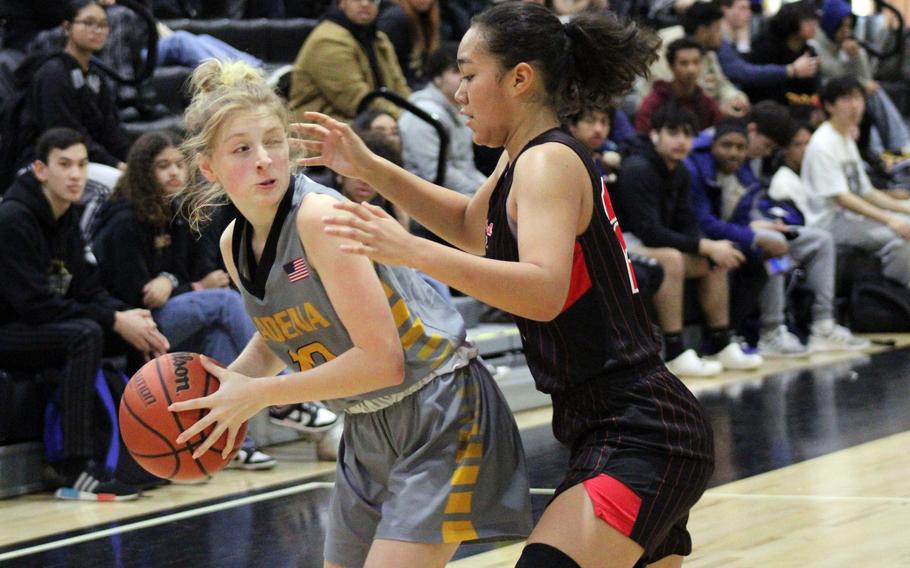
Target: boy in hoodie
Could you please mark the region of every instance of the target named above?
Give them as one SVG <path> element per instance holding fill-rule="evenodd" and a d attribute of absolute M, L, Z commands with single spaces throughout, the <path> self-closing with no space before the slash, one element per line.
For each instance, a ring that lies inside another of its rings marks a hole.
<path fill-rule="evenodd" d="M 695 117 L 697 130 L 711 127 L 721 118 L 721 112 L 718 103 L 706 94 L 698 83 L 701 74 L 704 49 L 701 44 L 687 36 L 669 43 L 666 50 L 666 58 L 673 76 L 672 81 L 657 80 L 653 84 L 651 90 L 642 102 L 641 106 L 635 117 L 635 128 L 640 133 L 647 133 L 652 130 L 652 115 L 659 109 L 671 104 L 689 110 Z"/>
<path fill-rule="evenodd" d="M 71 206 L 79 201 L 85 186 L 88 152 L 84 137 L 72 129 L 55 128 L 39 137 L 33 171 L 18 177 L 0 204 L 0 365 L 5 367 L 34 368 L 60 367 L 63 420 L 63 460 L 54 465 L 66 483 L 55 494 L 62 499 L 99 500 L 126 500 L 138 497 L 138 490 L 114 479 L 93 460 L 99 449 L 94 447 L 94 382 L 105 348 L 116 349 L 118 337 L 148 357 L 165 353 L 169 347 L 167 340 L 160 334 L 148 310 L 130 309 L 106 293 L 99 282 L 95 268 L 87 259 L 89 253 L 80 233 L 78 211 Z"/>
<path fill-rule="evenodd" d="M 664 335 L 665 359 L 670 370 L 681 376 L 708 376 L 726 369 L 752 369 L 762 364 L 762 357 L 744 353 L 730 331 L 728 271 L 740 265 L 746 257 L 728 241 L 707 239 L 701 236 L 689 199 L 690 174 L 682 163 L 691 148 L 696 118 L 688 111 L 671 105 L 660 109 L 654 114 L 651 131 L 632 140 L 620 171 L 613 202 L 622 227 L 628 250 L 657 259 L 664 271 L 664 279 L 653 299 L 658 319 Z M 682 343 L 684 282 L 688 279 L 695 280 L 700 304 L 707 324 L 706 351 L 716 355 L 716 361 L 701 359 L 693 349 L 685 349 Z"/>
<path fill-rule="evenodd" d="M 726 118 L 718 124 L 713 134 L 705 133 L 700 137 L 695 149 L 685 163 L 692 176 L 691 196 L 700 227 L 707 237 L 732 241 L 754 264 L 770 259 L 791 258 L 804 268 L 808 288 L 814 292 L 810 341 L 808 349 L 785 325 L 786 283 L 786 270 L 770 269 L 758 296 L 761 325 L 758 347 L 764 357 L 796 357 L 808 355 L 811 350 L 862 349 L 868 345 L 867 341 L 854 337 L 847 328 L 837 325 L 833 318 L 833 304 L 836 255 L 832 236 L 824 230 L 789 224 L 779 219 L 771 220 L 758 211 L 763 189 L 746 163 L 749 146 L 749 130 L 746 121 Z M 780 265 L 769 260 L 769 267 Z"/>
<path fill-rule="evenodd" d="M 460 114 L 460 106 L 455 100 L 455 94 L 461 82 L 457 59 L 458 43 L 447 42 L 428 56 L 426 71 L 430 81 L 424 88 L 414 93 L 409 100 L 424 111 L 437 117 L 447 132 L 449 140 L 445 159 L 445 176 L 441 185 L 471 197 L 487 178 L 474 166 L 473 136 L 464 116 Z M 398 123 L 402 134 L 402 152 L 406 169 L 429 181 L 435 180 L 440 144 L 439 135 L 433 127 L 409 112 L 404 112 Z"/>
<path fill-rule="evenodd" d="M 894 154 L 910 154 L 910 132 L 901 114 L 888 95 L 873 78 L 873 71 L 866 51 L 853 36 L 856 17 L 852 14 L 850 4 L 842 0 L 824 0 L 820 24 L 823 34 L 817 34 L 811 43 L 818 53 L 821 61 L 821 76 L 823 81 L 842 76 L 852 76 L 862 84 L 866 94 L 866 112 L 880 139 L 871 141 L 868 148 L 876 157 L 886 150 Z"/>

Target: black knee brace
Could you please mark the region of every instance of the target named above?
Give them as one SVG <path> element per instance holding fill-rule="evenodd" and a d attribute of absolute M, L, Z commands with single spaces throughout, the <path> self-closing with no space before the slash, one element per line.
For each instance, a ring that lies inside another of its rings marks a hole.
<path fill-rule="evenodd" d="M 580 568 L 580 566 L 570 557 L 559 549 L 543 543 L 533 543 L 525 546 L 515 568 Z"/>

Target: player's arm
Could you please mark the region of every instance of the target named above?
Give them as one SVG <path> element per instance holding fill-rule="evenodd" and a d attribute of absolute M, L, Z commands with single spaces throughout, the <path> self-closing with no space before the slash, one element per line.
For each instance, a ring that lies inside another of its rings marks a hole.
<path fill-rule="evenodd" d="M 866 199 L 850 192 L 845 192 L 833 196 L 832 199 L 840 206 L 853 212 L 882 223 L 886 225 L 891 217 L 889 213 L 871 200 Z"/>
<path fill-rule="evenodd" d="M 590 179 L 582 163 L 568 147 L 555 144 L 544 144 L 525 151 L 516 167 L 511 192 L 510 214 L 517 220 L 517 236 L 520 262 L 501 261 L 467 255 L 457 250 L 424 240 L 417 243 L 410 265 L 488 304 L 524 318 L 548 322 L 559 314 L 567 297 L 576 235 L 586 229 L 588 220 L 580 221 L 584 200 L 584 192 L 590 192 Z M 493 227 L 492 231 L 508 231 L 509 227 Z"/>
<path fill-rule="evenodd" d="M 387 298 L 371 261 L 364 257 L 337 253 L 341 238 L 328 235 L 322 230 L 322 216 L 335 213 L 332 207 L 335 198 L 314 194 L 310 194 L 300 209 L 297 220 L 298 232 L 311 265 L 319 275 L 335 310 L 352 340 L 353 347 L 329 361 L 311 369 L 282 376 L 265 378 L 258 381 L 267 392 L 265 399 L 269 405 L 286 404 L 308 400 L 328 400 L 361 394 L 401 383 L 404 377 L 404 357 L 398 333 Z"/>
<path fill-rule="evenodd" d="M 284 362 L 270 350 L 261 334 L 257 331 L 236 359 L 228 365 L 228 368 L 247 376 L 268 376 L 275 375 L 285 368 Z M 235 221 L 232 221 L 224 231 L 219 243 L 222 256 L 228 273 L 235 286 L 240 287 L 238 274 L 232 257 L 232 240 Z"/>
<path fill-rule="evenodd" d="M 378 192 L 404 210 L 425 227 L 448 242 L 467 252 L 478 255 L 484 254 L 484 233 L 490 195 L 508 163 L 508 156 L 504 151 L 493 174 L 486 180 L 471 198 L 425 180 L 382 158 L 377 158 L 376 163 L 365 177 Z"/>
<path fill-rule="evenodd" d="M 505 153 L 494 172 L 471 198 L 427 181 L 377 156 L 371 152 L 347 124 L 319 113 L 307 112 L 304 116 L 315 124 L 294 124 L 291 128 L 310 139 L 296 142 L 317 155 L 299 160 L 299 164 L 305 166 L 325 165 L 341 175 L 366 180 L 382 195 L 403 209 L 424 226 L 453 245 L 475 254 L 482 254 L 484 229 L 489 196 L 507 163 Z"/>
<path fill-rule="evenodd" d="M 882 209 L 905 214 L 910 214 L 910 205 L 903 201 L 894 198 L 882 190 L 873 189 L 864 195 L 865 200 Z"/>

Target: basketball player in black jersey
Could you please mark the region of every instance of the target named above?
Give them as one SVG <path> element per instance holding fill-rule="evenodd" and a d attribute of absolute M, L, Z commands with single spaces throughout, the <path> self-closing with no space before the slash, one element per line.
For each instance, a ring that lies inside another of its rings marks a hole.
<path fill-rule="evenodd" d="M 436 234 L 463 250 L 448 248 L 407 234 L 393 218 L 367 203 L 337 206 L 356 215 L 325 217 L 327 233 L 353 239 L 342 251 L 366 255 L 379 262 L 410 265 L 516 317 L 529 366 L 539 389 L 553 395 L 553 433 L 572 450 L 568 472 L 524 548 L 518 567 L 584 567 L 679 566 L 692 547 L 686 524 L 689 510 L 705 489 L 713 467 L 713 437 L 697 400 L 661 363 L 656 330 L 646 315 L 608 193 L 586 149 L 559 126 L 561 116 L 585 102 L 597 107 L 626 91 L 654 58 L 657 42 L 651 33 L 609 17 L 583 15 L 564 25 L 544 7 L 523 3 L 505 3 L 478 15 L 460 45 L 458 59 L 463 80 L 456 96 L 477 143 L 506 150 L 495 171 L 472 198 L 435 186 L 369 153 L 348 126 L 323 115 L 306 113 L 313 124 L 297 126 L 310 140 L 303 144 L 318 156 L 301 160 L 301 165 L 325 165 L 347 176 L 362 178 Z"/>

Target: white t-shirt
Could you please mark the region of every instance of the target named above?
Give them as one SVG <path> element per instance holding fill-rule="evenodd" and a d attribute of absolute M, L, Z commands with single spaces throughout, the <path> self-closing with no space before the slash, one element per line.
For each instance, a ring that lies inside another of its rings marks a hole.
<path fill-rule="evenodd" d="M 778 201 L 791 200 L 805 217 L 807 197 L 806 191 L 800 175 L 789 167 L 782 165 L 774 174 L 771 179 L 768 192 L 771 198 Z"/>
<path fill-rule="evenodd" d="M 801 175 L 805 191 L 805 205 L 795 201 L 805 216 L 807 225 L 830 230 L 834 224 L 836 215 L 842 208 L 831 198 L 849 191 L 861 197 L 874 189 L 864 169 L 857 145 L 850 137 L 840 134 L 827 120 L 813 134 L 807 147 L 801 170 Z"/>

